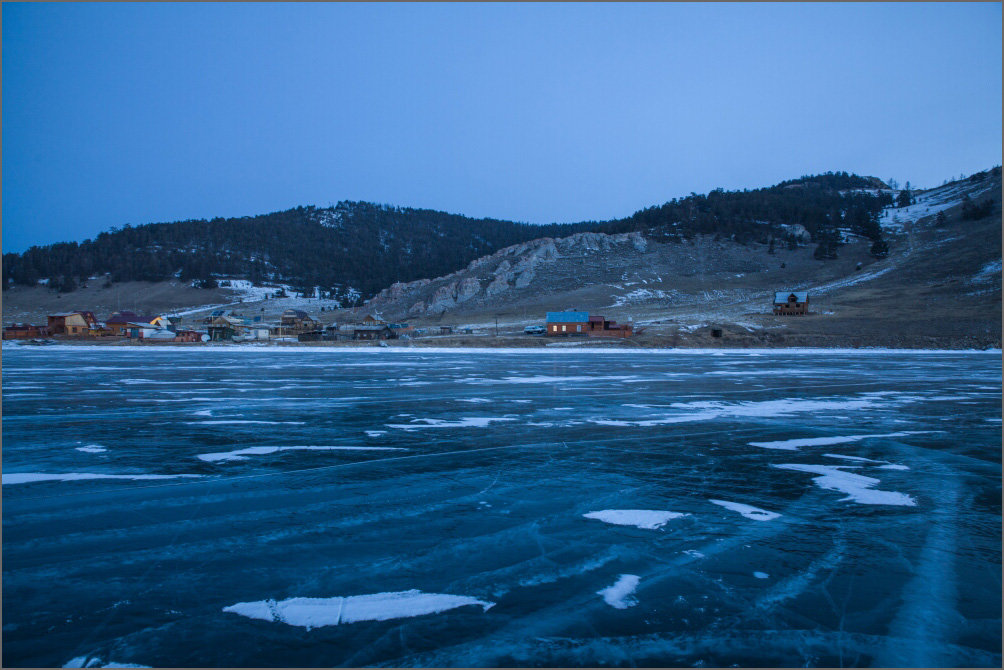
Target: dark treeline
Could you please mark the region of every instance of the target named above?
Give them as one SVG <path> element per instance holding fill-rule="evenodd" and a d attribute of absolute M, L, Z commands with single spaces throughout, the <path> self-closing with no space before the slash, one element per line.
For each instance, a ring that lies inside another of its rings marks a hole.
<path fill-rule="evenodd" d="M 591 228 L 585 224 L 531 225 L 491 219 L 475 219 L 431 210 L 393 207 L 362 202 L 342 202 L 331 208 L 304 207 L 252 217 L 158 223 L 112 229 L 82 243 L 61 243 L 3 256 L 3 279 L 5 287 L 11 282 L 30 286 L 47 277 L 55 288 L 68 290 L 94 274 L 110 273 L 111 281 L 161 281 L 178 274 L 183 281 L 210 280 L 215 275 L 246 277 L 254 282 L 279 281 L 331 290 L 350 285 L 368 296 L 395 282 L 445 275 L 501 248 L 544 236 L 566 236 Z"/>
<path fill-rule="evenodd" d="M 367 297 L 395 282 L 442 276 L 466 266 L 470 261 L 510 245 L 542 237 L 559 237 L 586 231 L 615 233 L 639 231 L 658 241 L 682 241 L 701 234 L 742 243 L 783 244 L 793 249 L 797 244 L 797 226 L 802 226 L 816 246 L 814 254 L 817 259 L 835 258 L 840 241 L 839 229 L 846 229 L 873 240 L 873 253 L 880 256 L 888 250 L 877 221 L 882 208 L 894 203 L 886 185 L 876 179 L 838 172 L 793 179 L 768 188 L 738 191 L 715 190 L 705 195 L 695 194 L 642 210 L 622 219 L 571 224 L 531 225 L 491 219 L 476 219 L 432 210 L 404 208 L 361 202 L 343 202 L 328 208 L 304 207 L 252 217 L 158 223 L 112 229 L 82 243 L 62 243 L 3 255 L 3 284 L 35 285 L 39 279 L 49 278 L 51 287 L 66 291 L 94 275 L 110 274 L 109 281 L 159 281 L 173 277 L 210 284 L 214 276 L 244 277 L 256 282 L 276 281 L 331 290 L 352 286 Z"/>
<path fill-rule="evenodd" d="M 681 241 L 699 234 L 716 236 L 744 244 L 755 242 L 764 244 L 785 243 L 792 249 L 797 243 L 793 230 L 782 226 L 803 226 L 816 246 L 815 256 L 820 259 L 835 257 L 840 238 L 839 229 L 843 228 L 871 239 L 877 254 L 885 250 L 878 218 L 883 208 L 894 203 L 890 194 L 877 191 L 888 187 L 876 179 L 838 172 L 789 180 L 768 188 L 739 191 L 715 190 L 706 195 L 695 194 L 639 211 L 627 218 L 602 224 L 598 229 L 608 232 L 642 231 L 656 239 Z"/>

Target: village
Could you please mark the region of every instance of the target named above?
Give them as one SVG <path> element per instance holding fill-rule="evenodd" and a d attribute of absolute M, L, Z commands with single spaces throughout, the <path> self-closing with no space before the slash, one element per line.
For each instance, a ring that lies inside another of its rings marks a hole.
<path fill-rule="evenodd" d="M 219 309 L 188 324 L 183 316 L 168 314 L 141 315 L 125 310 L 116 311 L 101 322 L 93 311 L 77 310 L 48 314 L 46 324 L 15 323 L 3 327 L 2 340 L 25 340 L 37 344 L 61 342 L 88 342 L 179 343 L 193 344 L 214 343 L 273 343 L 366 342 L 385 343 L 389 340 L 408 342 L 414 339 L 459 334 L 473 334 L 473 328 L 442 325 L 419 327 L 405 322 L 389 322 L 374 314 L 367 314 L 355 323 L 325 323 L 319 318 L 299 309 L 286 309 L 276 320 L 266 321 L 263 315 L 249 316 L 234 310 Z M 575 337 L 628 339 L 642 331 L 630 322 L 621 324 L 589 311 L 571 310 L 546 312 L 543 325 L 524 326 L 521 335 L 530 337 L 569 338 Z M 778 316 L 808 315 L 808 293 L 804 291 L 775 292 L 771 313 Z M 722 328 L 712 328 L 711 337 L 722 337 Z"/>

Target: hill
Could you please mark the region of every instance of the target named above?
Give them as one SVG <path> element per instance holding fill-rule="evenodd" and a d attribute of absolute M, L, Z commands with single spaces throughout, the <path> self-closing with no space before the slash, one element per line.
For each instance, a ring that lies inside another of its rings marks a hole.
<path fill-rule="evenodd" d="M 577 308 L 637 324 L 648 338 L 668 344 L 709 337 L 712 327 L 724 327 L 726 341 L 762 344 L 925 346 L 940 347 L 1001 345 L 1001 178 L 999 168 L 906 197 L 900 192 L 888 192 L 890 203 L 875 218 L 889 251 L 875 255 L 873 239 L 841 224 L 834 258 L 821 261 L 807 232 L 792 245 L 772 246 L 769 241 L 741 244 L 717 234 L 697 234 L 684 241 L 664 241 L 637 232 L 608 234 L 586 232 L 559 239 L 543 239 L 516 245 L 470 263 L 464 270 L 434 279 L 393 285 L 373 298 L 365 308 L 392 320 L 405 319 L 491 328 L 494 317 L 510 328 L 540 323 L 545 311 Z M 809 290 L 813 315 L 807 318 L 772 316 L 772 293 L 779 290 Z"/>
<path fill-rule="evenodd" d="M 655 240 L 680 242 L 701 234 L 745 244 L 756 242 L 795 245 L 803 234 L 819 245 L 821 257 L 830 257 L 842 225 L 877 242 L 881 237 L 877 216 L 891 200 L 888 189 L 877 179 L 837 172 L 791 180 L 763 190 L 725 192 L 719 189 L 705 195 L 695 194 L 639 211 L 623 219 L 537 226 L 493 219 L 476 219 L 432 210 L 395 207 L 362 202 L 343 202 L 328 208 L 304 207 L 252 217 L 145 224 L 102 233 L 92 240 L 34 247 L 21 254 L 9 253 L 3 255 L 3 286 L 34 286 L 41 280 L 57 292 L 68 293 L 92 279 L 104 283 L 172 280 L 209 286 L 222 277 L 291 284 L 311 294 L 315 288 L 342 300 L 353 290 L 367 297 L 394 283 L 442 275 L 507 246 L 542 237 L 562 237 L 581 232 L 638 233 Z"/>
<path fill-rule="evenodd" d="M 14 285 L 4 292 L 4 320 L 44 321 L 46 310 L 93 309 L 103 316 L 117 308 L 178 313 L 191 321 L 225 304 L 272 319 L 289 306 L 308 310 L 326 322 L 355 323 L 367 313 L 419 326 L 453 325 L 474 328 L 471 343 L 542 345 L 544 340 L 519 336 L 524 325 L 539 324 L 545 311 L 578 308 L 636 324 L 638 336 L 616 346 L 791 346 L 1001 346 L 1001 182 L 1000 167 L 937 188 L 905 193 L 874 180 L 838 174 L 807 177 L 759 190 L 692 195 L 617 221 L 581 223 L 570 233 L 520 241 L 450 268 L 448 272 L 394 282 L 367 297 L 355 292 L 347 310 L 343 296 L 273 298 L 274 288 L 254 287 L 250 281 L 229 279 L 213 290 L 196 289 L 177 277 L 160 283 L 89 281 L 87 287 L 62 295 L 42 285 Z M 770 298 L 775 290 L 809 290 L 813 316 L 780 318 L 770 314 Z M 314 210 L 311 217 L 327 231 L 334 209 Z M 868 225 L 858 225 L 852 213 L 856 204 L 868 210 Z M 711 328 L 723 329 L 723 338 L 711 339 Z M 494 338 L 496 318 L 503 337 Z M 428 343 L 462 342 L 429 338 Z"/>
<path fill-rule="evenodd" d="M 344 296 L 352 287 L 366 296 L 396 281 L 450 272 L 477 257 L 509 245 L 545 235 L 566 235 L 588 228 L 582 224 L 531 225 L 491 219 L 476 219 L 432 210 L 405 208 L 361 202 L 341 202 L 329 208 L 304 207 L 252 217 L 145 224 L 102 233 L 92 240 L 34 247 L 21 254 L 8 253 L 3 256 L 3 285 L 32 286 L 42 279 L 65 294 L 91 279 L 107 274 L 107 283 L 135 281 L 158 282 L 172 279 L 209 285 L 219 277 L 245 278 L 253 282 L 283 282 Z"/>

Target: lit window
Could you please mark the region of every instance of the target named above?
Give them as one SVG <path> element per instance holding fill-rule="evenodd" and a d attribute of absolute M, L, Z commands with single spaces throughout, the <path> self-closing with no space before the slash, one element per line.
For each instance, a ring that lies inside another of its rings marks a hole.
<path fill-rule="evenodd" d="M 567 326 L 563 325 L 561 327 L 562 332 L 566 332 L 566 327 Z"/>

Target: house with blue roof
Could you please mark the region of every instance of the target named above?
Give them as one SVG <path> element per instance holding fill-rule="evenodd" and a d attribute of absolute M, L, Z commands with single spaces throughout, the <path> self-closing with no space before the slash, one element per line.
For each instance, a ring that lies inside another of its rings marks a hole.
<path fill-rule="evenodd" d="M 599 315 L 591 315 L 587 312 L 575 311 L 566 311 L 562 312 L 546 312 L 546 336 L 627 337 L 631 336 L 633 332 L 632 324 L 620 325 Z"/>

